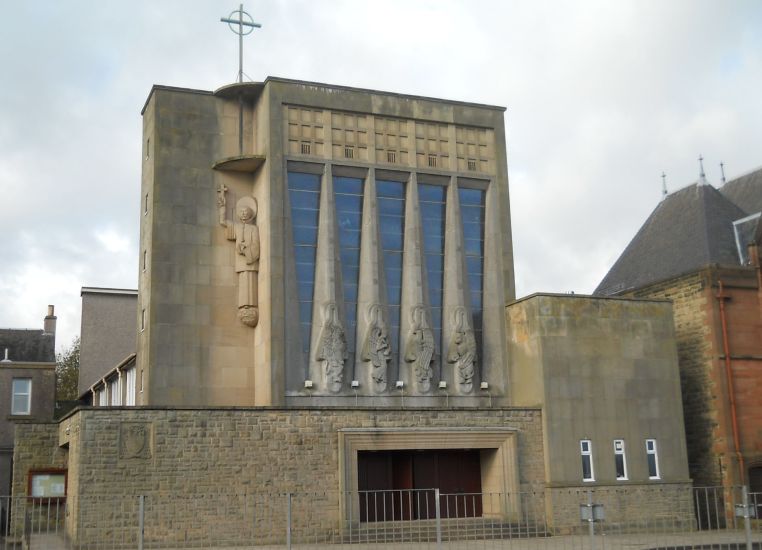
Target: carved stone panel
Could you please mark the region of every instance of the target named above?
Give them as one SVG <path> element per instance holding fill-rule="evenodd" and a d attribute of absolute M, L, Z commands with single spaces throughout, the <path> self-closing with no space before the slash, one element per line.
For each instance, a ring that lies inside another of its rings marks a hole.
<path fill-rule="evenodd" d="M 152 423 L 128 422 L 123 422 L 120 424 L 119 439 L 119 457 L 123 459 L 146 459 L 151 458 L 151 441 Z"/>
<path fill-rule="evenodd" d="M 432 363 L 434 359 L 435 346 L 434 341 L 434 335 L 428 323 L 425 306 L 419 304 L 413 308 L 411 317 L 412 321 L 405 348 L 405 361 L 411 364 L 415 381 L 420 392 L 426 392 L 430 391 L 433 374 Z"/>
<path fill-rule="evenodd" d="M 387 386 L 387 373 L 388 365 L 391 355 L 391 348 L 386 325 L 382 319 L 381 308 L 380 304 L 371 304 L 368 308 L 368 327 L 362 351 L 362 361 L 369 363 L 374 392 L 380 393 L 386 390 Z"/>
<path fill-rule="evenodd" d="M 338 316 L 337 305 L 329 302 L 324 309 L 324 319 L 316 358 L 322 362 L 324 381 L 325 387 L 335 393 L 342 391 L 344 364 L 348 356 L 346 334 Z"/>
<path fill-rule="evenodd" d="M 454 365 L 455 373 L 460 390 L 466 393 L 470 393 L 473 389 L 473 379 L 475 372 L 477 357 L 477 350 L 475 336 L 473 330 L 468 326 L 466 309 L 462 307 L 458 307 L 453 314 L 453 321 L 454 329 L 450 341 L 447 358 L 448 362 Z"/>

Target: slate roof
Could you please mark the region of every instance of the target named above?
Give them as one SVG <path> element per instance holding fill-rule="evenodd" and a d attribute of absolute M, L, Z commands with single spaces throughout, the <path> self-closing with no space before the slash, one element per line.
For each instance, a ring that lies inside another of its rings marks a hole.
<path fill-rule="evenodd" d="M 740 266 L 733 225 L 734 221 L 762 210 L 762 168 L 729 182 L 720 191 L 708 184 L 694 184 L 673 193 L 664 198 L 654 210 L 596 289 L 594 295 L 613 295 L 692 272 L 712 264 Z"/>
<path fill-rule="evenodd" d="M 0 361 L 5 357 L 5 349 L 8 348 L 8 358 L 12 361 L 35 362 L 55 362 L 55 334 L 51 333 L 45 333 L 40 329 L 0 329 Z"/>
<path fill-rule="evenodd" d="M 762 168 L 760 168 L 726 183 L 720 190 L 721 193 L 740 208 L 749 214 L 756 213 L 762 211 Z"/>

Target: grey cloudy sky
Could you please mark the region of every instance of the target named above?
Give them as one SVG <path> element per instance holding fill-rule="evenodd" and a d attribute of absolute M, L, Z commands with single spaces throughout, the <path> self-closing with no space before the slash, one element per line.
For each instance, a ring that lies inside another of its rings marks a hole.
<path fill-rule="evenodd" d="M 662 169 L 672 191 L 698 178 L 697 155 L 705 155 L 708 179 L 719 186 L 719 161 L 725 161 L 729 178 L 762 165 L 762 2 L 727 0 L 473 1 L 247 0 L 245 7 L 264 26 L 245 41 L 245 72 L 257 81 L 268 75 L 508 106 L 506 126 L 518 295 L 539 291 L 591 292 L 659 200 Z M 40 327 L 47 304 L 56 304 L 59 321 L 58 349 L 78 334 L 81 286 L 135 287 L 137 283 L 141 123 L 140 110 L 153 83 L 212 90 L 236 79 L 237 39 L 219 19 L 237 7 L 237 1 L 164 0 L 91 2 L 71 1 L 4 2 L 0 19 L 0 252 L 0 327 Z"/>

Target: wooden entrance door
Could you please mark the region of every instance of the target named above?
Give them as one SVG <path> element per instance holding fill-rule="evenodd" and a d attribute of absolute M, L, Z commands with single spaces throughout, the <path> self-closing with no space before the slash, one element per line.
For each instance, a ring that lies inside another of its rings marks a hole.
<path fill-rule="evenodd" d="M 432 519 L 437 516 L 433 489 L 440 488 L 440 517 L 474 517 L 482 515 L 480 455 L 478 450 L 402 450 L 398 451 L 359 451 L 358 456 L 358 486 L 360 493 L 360 521 L 385 521 L 405 519 Z"/>

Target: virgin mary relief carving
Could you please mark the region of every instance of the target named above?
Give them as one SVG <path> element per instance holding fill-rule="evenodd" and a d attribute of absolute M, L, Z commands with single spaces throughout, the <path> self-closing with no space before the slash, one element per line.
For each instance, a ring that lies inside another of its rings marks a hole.
<path fill-rule="evenodd" d="M 260 244 L 258 228 L 255 223 L 257 214 L 257 202 L 255 198 L 250 196 L 243 197 L 237 201 L 235 210 L 237 221 L 226 220 L 226 199 L 227 187 L 223 185 L 218 188 L 218 196 L 217 203 L 219 210 L 219 224 L 226 228 L 226 238 L 235 242 L 235 270 L 238 275 L 238 318 L 244 324 L 254 328 L 258 322 L 258 290 L 257 283 L 259 266 Z"/>
<path fill-rule="evenodd" d="M 426 392 L 430 390 L 433 374 L 432 363 L 435 349 L 433 332 L 429 326 L 426 317 L 426 311 L 423 305 L 418 305 L 413 308 L 412 315 L 412 323 L 406 343 L 405 361 L 412 364 L 414 374 L 421 392 Z"/>
<path fill-rule="evenodd" d="M 330 302 L 324 309 L 324 322 L 319 340 L 316 358 L 322 362 L 325 385 L 330 391 L 336 393 L 342 390 L 344 364 L 347 357 L 347 343 L 344 329 L 338 318 L 337 306 Z"/>
<path fill-rule="evenodd" d="M 473 379 L 477 358 L 477 350 L 474 332 L 468 327 L 467 318 L 467 313 L 465 308 L 459 307 L 454 311 L 453 318 L 455 328 L 451 337 L 448 353 L 448 362 L 454 364 L 458 382 L 462 391 L 469 394 L 473 388 Z"/>
<path fill-rule="evenodd" d="M 391 349 L 385 324 L 382 317 L 380 304 L 373 304 L 369 306 L 367 314 L 368 326 L 367 332 L 362 352 L 362 360 L 365 362 L 370 362 L 371 370 L 371 378 L 376 392 L 382 392 L 386 390 L 387 386 L 387 369 L 391 354 Z"/>

